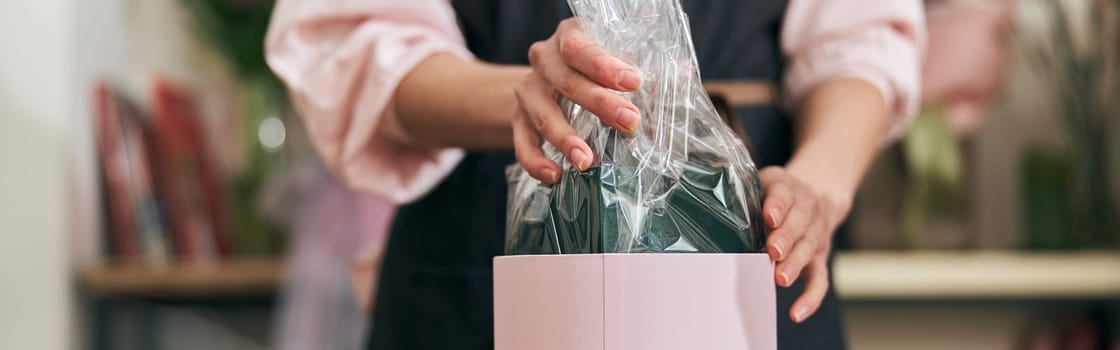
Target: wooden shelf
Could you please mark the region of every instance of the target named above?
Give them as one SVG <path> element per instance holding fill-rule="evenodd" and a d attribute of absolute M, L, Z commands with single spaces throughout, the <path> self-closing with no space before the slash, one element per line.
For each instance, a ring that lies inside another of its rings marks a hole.
<path fill-rule="evenodd" d="M 1027 300 L 1050 299 L 1120 299 L 1120 253 L 927 252 L 845 252 L 837 255 L 834 268 L 834 282 L 840 297 L 846 300 Z M 80 272 L 80 280 L 87 291 L 95 296 L 176 299 L 264 296 L 273 295 L 284 281 L 284 266 L 278 260 L 236 260 L 210 265 L 156 267 L 108 265 L 91 267 Z"/>
<path fill-rule="evenodd" d="M 84 288 L 92 295 L 106 297 L 129 297 L 167 299 L 184 299 L 265 296 L 273 295 L 282 283 L 284 276 L 284 266 L 280 261 L 267 259 L 252 259 L 227 261 L 208 265 L 178 265 L 165 267 L 130 265 L 107 265 L 90 267 L 81 272 L 79 278 Z"/>
<path fill-rule="evenodd" d="M 837 254 L 834 267 L 834 279 L 839 296 L 846 300 L 935 300 L 958 299 L 989 300 L 1085 299 L 1120 299 L 1120 253 L 1031 253 L 1009 252 L 850 252 Z"/>

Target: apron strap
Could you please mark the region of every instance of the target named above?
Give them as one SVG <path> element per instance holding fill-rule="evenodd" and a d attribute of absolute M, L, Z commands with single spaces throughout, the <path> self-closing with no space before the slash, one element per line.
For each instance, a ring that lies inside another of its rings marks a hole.
<path fill-rule="evenodd" d="M 739 108 L 766 106 L 775 105 L 779 97 L 778 90 L 773 83 L 762 81 L 712 81 L 703 84 L 713 104 L 722 119 L 744 143 L 752 159 L 758 159 L 755 147 L 748 136 L 743 124 L 735 110 Z"/>
<path fill-rule="evenodd" d="M 714 98 L 718 96 L 728 103 L 729 106 L 735 108 L 764 106 L 775 104 L 779 99 L 780 95 L 777 88 L 774 83 L 766 81 L 751 81 L 721 80 L 719 81 L 708 81 L 703 84 L 708 93 Z"/>

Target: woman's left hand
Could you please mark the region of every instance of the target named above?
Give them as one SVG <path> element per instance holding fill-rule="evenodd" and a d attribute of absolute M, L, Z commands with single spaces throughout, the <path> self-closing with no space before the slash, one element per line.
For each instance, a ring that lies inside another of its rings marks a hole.
<path fill-rule="evenodd" d="M 790 287 L 800 276 L 806 278 L 804 293 L 794 303 L 788 315 L 795 322 L 802 322 L 815 312 L 820 305 L 829 287 L 829 271 L 827 265 L 830 253 L 833 233 L 846 216 L 851 204 L 851 199 L 832 196 L 813 189 L 792 173 L 781 167 L 767 167 L 760 171 L 759 176 L 766 196 L 763 203 L 763 211 L 766 223 L 771 230 L 767 243 L 767 250 L 771 258 L 776 261 L 775 280 L 781 287 Z"/>

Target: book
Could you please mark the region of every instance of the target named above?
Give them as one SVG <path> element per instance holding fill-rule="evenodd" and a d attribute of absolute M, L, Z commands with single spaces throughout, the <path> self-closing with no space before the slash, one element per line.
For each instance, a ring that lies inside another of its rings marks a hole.
<path fill-rule="evenodd" d="M 164 217 L 154 183 L 153 165 L 154 161 L 153 146 L 154 136 L 145 116 L 135 103 L 102 81 L 96 84 L 94 90 L 96 128 L 101 174 L 104 183 L 112 251 L 116 254 L 115 258 L 124 263 L 166 264 L 169 255 Z"/>
<path fill-rule="evenodd" d="M 163 186 L 170 219 L 173 228 L 179 258 L 185 262 L 205 262 L 218 260 L 231 254 L 230 234 L 231 228 L 227 191 L 216 171 L 204 131 L 200 126 L 198 104 L 188 91 L 158 76 L 154 81 L 150 91 L 153 120 L 158 138 Z"/>

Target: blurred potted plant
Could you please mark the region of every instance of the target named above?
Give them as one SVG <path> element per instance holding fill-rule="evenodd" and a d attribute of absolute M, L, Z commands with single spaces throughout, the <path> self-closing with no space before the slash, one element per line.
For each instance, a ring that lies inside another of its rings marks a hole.
<path fill-rule="evenodd" d="M 264 54 L 264 42 L 275 0 L 189 0 L 182 2 L 195 21 L 199 34 L 223 56 L 237 74 L 243 101 L 245 133 L 242 149 L 246 153 L 247 164 L 235 176 L 232 183 L 237 231 L 234 236 L 237 253 L 252 255 L 276 253 L 283 243 L 279 228 L 265 220 L 259 205 L 270 176 L 278 167 L 284 146 L 286 115 L 291 114 L 288 99 L 282 85 L 267 66 Z"/>
<path fill-rule="evenodd" d="M 904 190 L 900 221 L 901 242 L 905 248 L 929 248 L 933 247 L 946 248 L 935 244 L 944 240 L 933 240 L 926 236 L 931 232 L 930 227 L 937 220 L 961 220 L 965 210 L 963 173 L 964 169 L 963 151 L 958 137 L 953 134 L 947 121 L 949 117 L 942 107 L 928 107 L 921 112 L 902 141 L 907 176 L 907 184 Z"/>
<path fill-rule="evenodd" d="M 1042 249 L 1115 247 L 1120 241 L 1120 231 L 1111 183 L 1109 134 L 1117 127 L 1115 119 L 1120 113 L 1120 2 L 1084 0 L 1080 2 L 1044 1 L 1039 4 L 1045 9 L 1049 21 L 1046 34 L 1026 41 L 1032 67 L 1047 85 L 1045 91 L 1052 100 L 1057 115 L 1065 130 L 1068 148 L 1058 149 L 1035 145 L 1025 153 L 1023 161 L 1023 214 L 1029 248 Z"/>

